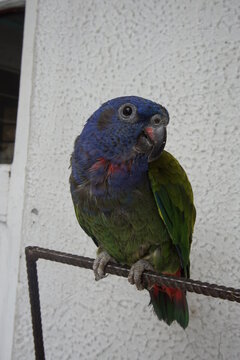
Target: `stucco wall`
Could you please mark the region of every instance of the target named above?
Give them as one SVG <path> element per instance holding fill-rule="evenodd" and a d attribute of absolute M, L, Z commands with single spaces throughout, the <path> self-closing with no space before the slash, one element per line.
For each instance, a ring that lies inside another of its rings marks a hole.
<path fill-rule="evenodd" d="M 197 211 L 197 219 L 191 257 L 193 278 L 239 287 L 239 262 L 240 244 L 239 240 L 240 190 L 239 132 L 240 64 L 240 1 L 124 1 L 76 1 L 39 0 L 35 44 L 30 136 L 28 156 L 21 258 L 16 313 L 13 359 L 33 359 L 33 348 L 24 254 L 24 247 L 31 244 L 94 257 L 95 247 L 79 227 L 75 218 L 68 187 L 69 161 L 74 139 L 79 134 L 87 117 L 106 99 L 126 94 L 135 94 L 158 101 L 168 108 L 171 118 L 166 149 L 176 155 L 187 171 L 193 186 Z M 39 261 L 39 274 L 46 359 L 239 359 L 240 305 L 189 294 L 190 324 L 185 332 L 175 324 L 170 327 L 158 321 L 148 306 L 148 295 L 144 292 L 138 292 L 123 279 L 111 276 L 95 284 L 92 271 Z"/>

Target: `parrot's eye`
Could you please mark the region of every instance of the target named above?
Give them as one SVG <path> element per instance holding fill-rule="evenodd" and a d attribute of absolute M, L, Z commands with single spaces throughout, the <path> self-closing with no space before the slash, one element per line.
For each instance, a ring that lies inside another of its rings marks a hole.
<path fill-rule="evenodd" d="M 131 115 L 132 113 L 132 108 L 129 106 L 125 106 L 122 111 L 124 116 L 126 116 L 126 117 Z"/>
<path fill-rule="evenodd" d="M 119 113 L 119 117 L 123 120 L 127 121 L 134 122 L 137 120 L 136 113 L 137 115 L 137 110 L 135 106 L 134 105 L 130 103 L 126 103 L 121 106 L 118 111 Z"/>

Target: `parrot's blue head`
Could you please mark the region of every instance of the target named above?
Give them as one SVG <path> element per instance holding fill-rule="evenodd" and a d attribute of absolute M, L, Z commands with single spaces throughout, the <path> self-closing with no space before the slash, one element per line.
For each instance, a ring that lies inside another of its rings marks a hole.
<path fill-rule="evenodd" d="M 100 173 L 106 171 L 111 175 L 115 172 L 123 171 L 124 167 L 132 170 L 136 167 L 140 171 L 146 171 L 148 166 L 148 162 L 156 160 L 160 155 L 164 148 L 166 141 L 166 127 L 169 121 L 169 116 L 167 110 L 162 106 L 156 103 L 146 99 L 134 96 L 126 96 L 110 100 L 103 104 L 88 120 L 80 136 L 76 139 L 72 162 L 74 175 L 74 163 L 76 163 L 78 170 L 75 171 L 75 178 L 79 177 L 83 180 L 89 179 L 88 173 L 94 173 L 96 180 Z"/>

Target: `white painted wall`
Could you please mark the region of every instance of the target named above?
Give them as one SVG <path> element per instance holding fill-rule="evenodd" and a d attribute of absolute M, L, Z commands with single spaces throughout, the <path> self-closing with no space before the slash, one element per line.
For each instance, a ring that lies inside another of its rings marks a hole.
<path fill-rule="evenodd" d="M 135 94 L 158 101 L 167 107 L 171 115 L 167 149 L 177 156 L 187 171 L 192 182 L 198 213 L 192 251 L 192 277 L 238 287 L 240 267 L 239 263 L 240 167 L 239 153 L 240 41 L 240 1 L 192 1 L 188 0 L 164 1 L 77 1 L 39 0 L 35 38 L 33 87 L 30 117 L 31 121 L 26 180 L 21 255 L 15 325 L 13 359 L 33 359 L 33 346 L 24 254 L 24 246 L 36 245 L 94 257 L 95 247 L 79 227 L 75 218 L 68 187 L 69 161 L 74 139 L 79 134 L 87 117 L 106 99 L 126 94 Z M 148 306 L 148 294 L 138 292 L 124 280 L 111 276 L 96 284 L 92 272 L 63 265 L 39 261 L 39 274 L 46 359 L 239 359 L 240 305 L 189 293 L 190 324 L 185 332 L 175 324 L 170 327 L 158 321 Z"/>
<path fill-rule="evenodd" d="M 7 164 L 0 164 L 0 185 L 1 183 L 0 190 L 0 200 L 1 198 L 0 205 L 0 222 L 2 223 L 6 223 L 7 217 L 8 200 L 9 184 L 10 173 L 11 169 L 11 165 Z"/>
<path fill-rule="evenodd" d="M 20 89 L 14 156 L 12 165 L 0 165 L 0 268 L 0 359 L 7 360 L 11 358 L 13 342 L 14 325 L 14 321 L 17 287 L 18 282 L 20 245 L 22 240 L 22 224 L 24 201 L 25 179 L 27 160 L 31 102 L 33 61 L 33 51 L 36 20 L 37 0 L 30 0 L 28 4 L 25 15 L 24 38 L 21 70 Z M 15 6 L 23 5 L 25 1 L 19 0 L 4 1 L 0 0 L 0 9 Z"/>

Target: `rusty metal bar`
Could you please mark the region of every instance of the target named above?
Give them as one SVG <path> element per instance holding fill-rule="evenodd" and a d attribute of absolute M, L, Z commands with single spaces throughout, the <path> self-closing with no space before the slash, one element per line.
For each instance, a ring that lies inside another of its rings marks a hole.
<path fill-rule="evenodd" d="M 39 292 L 37 270 L 37 259 L 43 259 L 88 269 L 92 269 L 94 260 L 90 258 L 42 248 L 38 247 L 26 247 L 25 251 L 26 255 L 27 268 L 28 276 L 29 292 L 31 307 L 33 333 L 35 349 L 35 356 L 36 360 L 43 360 L 45 359 L 41 317 L 40 301 Z M 179 278 L 172 276 L 160 274 L 160 275 L 146 270 L 143 274 L 143 281 L 146 283 L 152 283 L 185 290 L 199 294 L 236 302 L 240 303 L 240 289 L 236 289 L 219 285 L 183 278 Z M 114 263 L 109 263 L 106 268 L 106 273 L 119 276 L 128 277 L 129 271 L 129 267 Z"/>
<path fill-rule="evenodd" d="M 27 272 L 28 278 L 29 293 L 31 309 L 32 322 L 33 336 L 34 340 L 35 356 L 36 360 L 45 360 L 44 346 L 42 328 L 41 314 L 40 301 L 38 281 L 37 266 L 37 259 L 34 255 L 34 248 L 25 248 Z"/>

